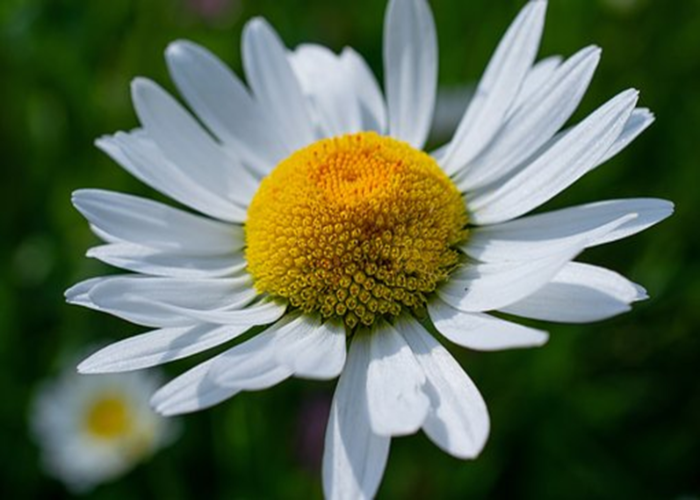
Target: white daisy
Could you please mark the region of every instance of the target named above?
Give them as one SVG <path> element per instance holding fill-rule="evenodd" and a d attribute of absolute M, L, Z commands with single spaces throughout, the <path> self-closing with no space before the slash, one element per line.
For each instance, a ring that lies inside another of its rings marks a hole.
<path fill-rule="evenodd" d="M 527 3 L 501 41 L 451 141 L 430 155 L 422 152 L 433 113 L 437 75 L 437 46 L 433 18 L 426 0 L 389 0 L 384 37 L 384 96 L 363 58 L 348 47 L 339 56 L 318 45 L 303 45 L 290 52 L 266 21 L 255 18 L 244 28 L 242 50 L 248 88 L 213 54 L 189 42 L 174 42 L 166 51 L 169 70 L 194 116 L 152 81 L 136 79 L 132 98 L 143 128 L 100 139 L 98 145 L 136 177 L 200 215 L 132 196 L 97 190 L 77 191 L 73 201 L 106 244 L 90 250 L 88 255 L 137 274 L 89 279 L 66 292 L 70 302 L 106 312 L 156 330 L 111 345 L 83 362 L 79 368 L 85 374 L 139 369 L 178 359 L 230 341 L 259 325 L 268 325 L 262 332 L 183 374 L 158 391 L 151 402 L 160 413 L 170 415 L 200 410 L 245 391 L 265 389 L 291 376 L 326 379 L 340 375 L 327 430 L 324 463 L 324 491 L 328 498 L 372 497 L 380 484 L 392 437 L 422 430 L 440 447 L 456 457 L 473 458 L 480 453 L 490 429 L 486 407 L 474 384 L 433 334 L 437 331 L 457 344 L 481 351 L 542 345 L 548 334 L 489 314 L 495 312 L 561 322 L 593 322 L 627 311 L 631 303 L 646 297 L 642 288 L 610 270 L 571 261 L 585 249 L 634 234 L 671 215 L 672 204 L 654 199 L 612 200 L 524 217 L 621 150 L 654 120 L 649 110 L 636 108 L 637 91 L 622 91 L 579 124 L 559 132 L 578 105 L 598 63 L 601 49 L 588 46 L 567 59 L 554 56 L 535 63 L 546 7 L 544 0 Z"/>
<path fill-rule="evenodd" d="M 117 478 L 171 440 L 174 430 L 174 422 L 160 416 L 149 406 L 149 399 L 160 383 L 159 379 L 145 372 L 84 377 L 79 375 L 71 368 L 58 378 L 44 384 L 37 394 L 31 411 L 31 423 L 37 442 L 41 448 L 43 465 L 48 473 L 64 482 L 71 491 L 85 492 L 104 482 Z"/>

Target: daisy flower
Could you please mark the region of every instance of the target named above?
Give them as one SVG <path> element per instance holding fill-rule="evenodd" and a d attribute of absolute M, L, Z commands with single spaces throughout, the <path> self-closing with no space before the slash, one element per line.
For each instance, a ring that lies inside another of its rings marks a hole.
<path fill-rule="evenodd" d="M 41 448 L 43 465 L 47 473 L 63 481 L 70 490 L 80 493 L 89 491 L 100 483 L 117 478 L 170 441 L 174 434 L 174 423 L 155 413 L 149 405 L 149 399 L 160 383 L 158 379 L 144 372 L 83 377 L 70 368 L 58 378 L 47 382 L 38 392 L 32 407 L 31 424 L 37 442 Z"/>
<path fill-rule="evenodd" d="M 247 86 L 210 52 L 190 42 L 177 41 L 166 49 L 167 65 L 188 109 L 150 80 L 136 79 L 131 90 L 142 128 L 98 140 L 98 146 L 140 180 L 192 210 L 185 210 L 125 194 L 94 190 L 76 191 L 73 202 L 106 244 L 89 250 L 88 256 L 136 273 L 90 279 L 68 290 L 67 300 L 154 329 L 105 348 L 78 366 L 84 374 L 145 368 L 188 356 L 231 341 L 256 327 L 249 338 L 178 377 L 157 392 L 151 402 L 165 416 L 196 411 L 246 391 L 265 389 L 292 376 L 316 379 L 339 377 L 327 428 L 323 469 L 324 492 L 328 498 L 372 497 L 380 485 L 392 438 L 423 430 L 434 443 L 451 455 L 466 459 L 477 457 L 488 437 L 489 420 L 485 403 L 473 383 L 438 340 L 438 333 L 456 344 L 480 351 L 543 345 L 548 333 L 504 319 L 497 313 L 558 322 L 590 322 L 628 311 L 631 303 L 646 297 L 643 289 L 615 272 L 573 260 L 584 249 L 630 236 L 671 215 L 672 204 L 654 199 L 611 200 L 526 216 L 628 145 L 654 119 L 648 110 L 636 107 L 638 91 L 624 90 L 576 125 L 562 129 L 579 104 L 600 59 L 600 48 L 588 46 L 567 59 L 552 56 L 535 63 L 547 3 L 541 0 L 528 3 L 507 30 L 450 142 L 433 152 L 423 152 L 433 113 L 437 76 L 437 44 L 433 17 L 426 0 L 389 0 L 384 33 L 384 92 L 360 55 L 348 47 L 338 55 L 319 45 L 304 45 L 289 51 L 266 21 L 254 18 L 243 30 L 242 50 Z"/>

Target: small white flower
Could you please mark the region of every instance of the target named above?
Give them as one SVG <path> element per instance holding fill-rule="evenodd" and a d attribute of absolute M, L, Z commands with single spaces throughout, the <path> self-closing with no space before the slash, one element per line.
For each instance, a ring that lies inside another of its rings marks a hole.
<path fill-rule="evenodd" d="M 111 480 L 123 474 L 172 439 L 175 424 L 155 413 L 149 405 L 149 399 L 160 382 L 155 376 L 144 372 L 124 374 L 81 376 L 70 368 L 59 377 L 44 384 L 37 394 L 32 408 L 31 421 L 36 440 L 41 448 L 43 465 L 48 473 L 64 482 L 71 491 L 86 492 L 102 482 Z"/>
<path fill-rule="evenodd" d="M 653 199 L 611 200 L 525 217 L 624 148 L 654 120 L 648 109 L 636 108 L 637 91 L 625 90 L 574 127 L 560 131 L 576 109 L 600 59 L 600 49 L 588 46 L 567 59 L 553 57 L 534 63 L 544 25 L 545 1 L 528 2 L 502 40 L 450 142 L 430 155 L 422 152 L 433 114 L 437 77 L 437 43 L 432 15 L 426 0 L 390 0 L 385 24 L 383 93 L 363 59 L 350 48 L 337 55 L 315 44 L 288 51 L 272 28 L 260 18 L 249 22 L 243 33 L 243 59 L 248 87 L 210 52 L 189 42 L 175 42 L 165 52 L 170 72 L 196 118 L 152 81 L 136 79 L 132 98 L 143 128 L 100 139 L 98 145 L 137 178 L 202 215 L 124 194 L 93 190 L 75 192 L 74 202 L 106 244 L 90 250 L 89 255 L 137 274 L 90 279 L 67 291 L 67 300 L 156 329 L 107 347 L 79 365 L 84 373 L 136 370 L 179 359 L 231 341 L 257 325 L 269 325 L 260 333 L 185 373 L 158 391 L 152 401 L 159 412 L 170 415 L 200 410 L 245 391 L 265 389 L 291 376 L 324 379 L 340 376 L 327 429 L 324 463 L 324 491 L 328 498 L 373 497 L 381 481 L 392 437 L 423 430 L 434 443 L 455 457 L 474 458 L 482 450 L 490 428 L 486 407 L 474 384 L 430 331 L 471 349 L 491 350 L 542 345 L 548 333 L 495 317 L 491 312 L 559 322 L 590 322 L 628 311 L 631 303 L 646 297 L 644 290 L 615 272 L 572 260 L 586 248 L 624 238 L 647 228 L 672 214 L 671 203 Z"/>

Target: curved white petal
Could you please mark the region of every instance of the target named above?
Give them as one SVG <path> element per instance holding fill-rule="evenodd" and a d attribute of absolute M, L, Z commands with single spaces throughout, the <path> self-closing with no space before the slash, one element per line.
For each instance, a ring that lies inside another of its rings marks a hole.
<path fill-rule="evenodd" d="M 483 152 L 459 174 L 457 185 L 463 192 L 479 188 L 508 174 L 545 144 L 566 122 L 578 106 L 585 93 L 600 59 L 601 50 L 597 47 L 586 47 L 570 58 L 553 72 L 550 78 L 534 91 L 531 97 L 509 116 L 499 133 Z"/>
<path fill-rule="evenodd" d="M 274 338 L 280 327 L 289 324 L 286 318 L 279 322 L 263 332 L 223 353 L 212 366 L 210 376 L 215 383 L 225 387 L 232 387 L 242 390 L 261 390 L 273 386 L 289 377 L 294 373 L 290 369 L 280 364 L 275 357 Z"/>
<path fill-rule="evenodd" d="M 391 325 L 387 324 L 378 328 L 369 335 L 361 335 L 352 342 L 369 342 L 370 359 L 367 376 L 367 394 L 370 426 L 376 434 L 387 436 L 404 435 L 416 432 L 424 422 L 429 406 L 429 401 L 423 390 L 425 376 L 420 366 L 416 361 L 410 349 L 401 336 Z"/>
<path fill-rule="evenodd" d="M 242 253 L 238 252 L 230 255 L 203 256 L 184 255 L 161 251 L 128 243 L 111 243 L 89 249 L 86 255 L 113 266 L 123 269 L 154 276 L 189 279 L 216 278 L 230 276 L 245 269 L 247 263 Z"/>
<path fill-rule="evenodd" d="M 509 116 L 521 106 L 530 100 L 538 89 L 549 80 L 563 61 L 562 57 L 557 55 L 548 57 L 541 60 L 532 66 L 531 70 L 526 75 L 519 93 L 509 111 Z"/>
<path fill-rule="evenodd" d="M 363 130 L 371 130 L 385 135 L 387 127 L 387 113 L 385 101 L 375 76 L 363 58 L 351 48 L 344 48 L 340 56 L 341 63 L 347 74 L 352 79 L 360 109 Z"/>
<path fill-rule="evenodd" d="M 369 420 L 366 391 L 368 366 L 370 357 L 369 344 L 366 340 L 358 342 L 356 336 L 351 343 L 345 368 L 340 377 L 334 396 L 326 432 L 323 462 L 323 485 L 324 495 L 327 499 L 340 500 L 371 499 L 375 497 L 385 469 L 390 447 L 390 438 L 377 435 L 372 431 Z"/>
<path fill-rule="evenodd" d="M 225 199 L 228 199 L 243 207 L 247 206 L 257 190 L 258 183 L 249 172 L 242 167 L 235 158 L 227 154 L 201 126 L 177 101 L 154 82 L 138 77 L 132 84 L 132 95 L 135 108 L 141 122 L 147 134 L 158 146 L 166 157 L 179 166 L 181 170 L 189 172 L 190 176 L 195 176 L 196 181 Z"/>
<path fill-rule="evenodd" d="M 476 457 L 484 447 L 489 433 L 489 415 L 484 401 L 475 385 L 447 350 L 416 322 L 410 320 L 401 325 L 401 332 L 423 370 L 427 380 L 425 389 L 430 399 L 431 407 L 423 426 L 426 435 L 438 446 L 446 452 L 456 457 L 467 459 Z"/>
<path fill-rule="evenodd" d="M 80 282 L 67 289 L 64 294 L 66 301 L 71 304 L 96 309 L 98 308 L 92 302 L 89 296 L 90 291 L 99 284 L 111 279 L 111 277 L 95 277 Z"/>
<path fill-rule="evenodd" d="M 212 380 L 209 373 L 212 366 L 221 355 L 200 364 L 174 379 L 156 392 L 151 399 L 151 406 L 159 413 L 165 416 L 172 416 L 201 410 L 215 405 L 236 395 L 241 390 L 234 388 L 221 386 Z"/>
<path fill-rule="evenodd" d="M 260 18 L 256 18 L 247 23 L 243 32 L 243 61 L 247 78 L 256 100 L 278 128 L 282 140 L 289 151 L 295 151 L 313 142 L 315 138 L 312 123 L 299 82 L 287 58 L 287 51 L 278 35 L 266 21 Z"/>
<path fill-rule="evenodd" d="M 246 164 L 251 166 L 259 175 L 267 175 L 275 165 L 290 153 L 284 146 L 276 129 L 239 79 L 222 61 L 205 48 L 188 41 L 177 41 L 170 44 L 166 51 L 166 58 L 170 72 L 178 88 L 188 103 L 207 127 Z"/>
<path fill-rule="evenodd" d="M 616 140 L 603 157 L 598 161 L 598 165 L 601 165 L 620 152 L 633 141 L 654 122 L 655 118 L 649 109 L 645 108 L 635 108 L 626 123 L 622 131 Z"/>
<path fill-rule="evenodd" d="M 277 362 L 292 371 L 295 376 L 316 379 L 328 379 L 337 377 L 341 372 L 345 363 L 346 353 L 346 337 L 345 330 L 342 324 L 327 321 L 323 323 L 320 318 L 301 314 L 291 322 L 275 332 L 273 345 Z"/>
<path fill-rule="evenodd" d="M 78 371 L 82 373 L 104 373 L 121 372 L 147 368 L 183 358 L 206 350 L 234 339 L 249 329 L 247 325 L 222 325 L 201 324 L 189 327 L 167 328 L 157 330 L 134 336 L 112 344 L 96 352 L 79 364 Z"/>
<path fill-rule="evenodd" d="M 530 257 L 534 254 L 544 256 L 557 248 L 557 244 L 588 233 L 594 237 L 589 240 L 587 246 L 597 245 L 621 239 L 642 231 L 670 216 L 673 211 L 673 204 L 664 200 L 654 199 L 628 199 L 606 201 L 577 206 L 530 216 L 495 225 L 475 228 L 471 233 L 468 242 L 461 249 L 470 257 L 484 261 L 519 260 Z M 623 223 L 607 232 L 599 232 L 600 228 L 622 219 Z"/>
<path fill-rule="evenodd" d="M 337 55 L 323 46 L 312 44 L 305 44 L 298 47 L 289 54 L 290 61 L 300 83 L 303 91 L 309 101 L 311 111 L 319 126 L 321 136 L 330 137 L 362 131 L 361 109 L 355 93 L 354 81 Z"/>
<path fill-rule="evenodd" d="M 647 298 L 646 293 L 642 288 L 615 272 L 599 267 L 581 263 L 572 262 L 562 268 L 552 281 L 528 297 L 501 309 L 504 312 L 528 318 L 567 323 L 584 323 L 602 320 L 629 311 L 630 303 Z"/>
<path fill-rule="evenodd" d="M 175 253 L 207 255 L 226 254 L 242 248 L 245 243 L 242 227 L 208 219 L 147 199 L 116 192 L 93 189 L 86 189 L 73 192 L 72 203 L 101 234 L 109 235 L 111 241 L 124 241 L 151 248 Z"/>
<path fill-rule="evenodd" d="M 467 313 L 458 310 L 437 298 L 429 303 L 428 307 L 430 316 L 437 330 L 451 341 L 466 348 L 483 351 L 493 351 L 516 348 L 539 347 L 548 341 L 548 332 L 538 330 L 480 313 Z"/>
<path fill-rule="evenodd" d="M 433 17 L 427 2 L 423 0 L 390 0 L 385 18 L 384 35 L 384 50 L 385 86 L 389 124 L 389 135 L 406 142 L 421 150 L 427 138 L 432 120 L 436 94 L 438 63 L 437 39 Z"/>
<path fill-rule="evenodd" d="M 106 136 L 96 140 L 96 145 L 136 178 L 173 199 L 202 213 L 227 222 L 242 223 L 246 221 L 246 211 L 225 197 L 219 188 L 213 191 L 200 183 L 197 178 L 197 172 L 184 170 L 164 156 L 163 152 L 158 147 L 141 129 L 131 133 L 118 132 L 113 136 Z"/>
<path fill-rule="evenodd" d="M 476 157 L 491 140 L 501 127 L 504 119 L 520 91 L 523 82 L 531 68 L 536 56 L 542 33 L 546 8 L 546 1 L 535 0 L 528 3 L 521 11 L 504 36 L 492 58 L 480 82 L 473 98 L 441 162 L 444 169 L 449 175 L 453 174 Z"/>
<path fill-rule="evenodd" d="M 638 97 L 637 90 L 628 90 L 613 98 L 553 144 L 526 167 L 497 185 L 487 187 L 469 194 L 469 206 L 472 222 L 478 225 L 492 224 L 513 219 L 534 209 L 554 197 L 596 166 L 619 136 L 633 109 Z"/>

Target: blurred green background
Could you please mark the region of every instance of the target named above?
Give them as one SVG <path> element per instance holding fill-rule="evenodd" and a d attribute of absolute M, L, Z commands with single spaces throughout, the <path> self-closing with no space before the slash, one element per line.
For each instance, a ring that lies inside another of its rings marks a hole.
<path fill-rule="evenodd" d="M 493 416 L 491 438 L 479 460 L 465 463 L 443 454 L 422 435 L 394 440 L 380 498 L 697 498 L 700 491 L 700 237 L 700 154 L 700 0 L 552 0 L 541 55 L 569 54 L 592 42 L 604 47 L 602 64 L 577 116 L 582 116 L 619 91 L 632 85 L 642 91 L 641 104 L 654 110 L 658 121 L 631 147 L 548 205 L 552 207 L 610 198 L 652 196 L 674 200 L 677 213 L 661 225 L 636 237 L 585 253 L 584 259 L 619 271 L 646 286 L 652 298 L 622 317 L 592 325 L 574 326 L 546 325 L 553 337 L 543 349 L 492 353 L 452 350 L 480 388 Z M 359 50 L 380 74 L 383 1 L 330 2 L 326 0 L 133 0 L 120 1 L 4 0 L 0 1 L 0 200 L 2 278 L 0 282 L 0 484 L 6 498 L 58 498 L 68 495 L 61 484 L 44 476 L 38 464 L 39 451 L 26 432 L 29 401 L 38 381 L 59 371 L 67 361 L 90 345 L 124 337 L 140 330 L 124 321 L 63 304 L 63 290 L 80 279 L 108 272 L 106 266 L 82 256 L 97 241 L 69 201 L 76 188 L 96 187 L 153 195 L 91 145 L 98 136 L 138 125 L 130 103 L 129 80 L 141 74 L 173 89 L 161 54 L 169 41 L 183 37 L 202 43 L 240 71 L 239 36 L 244 20 L 259 14 L 270 20 L 289 46 L 311 40 L 338 50 L 348 44 Z M 334 384 L 291 380 L 269 391 L 244 394 L 215 408 L 186 418 L 181 439 L 117 482 L 98 487 L 89 498 L 320 498 L 318 443 Z M 522 1 L 432 0 L 440 39 L 440 83 L 447 85 L 474 83 Z M 168 376 L 181 372 L 205 356 L 167 366 Z"/>

